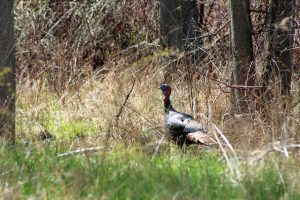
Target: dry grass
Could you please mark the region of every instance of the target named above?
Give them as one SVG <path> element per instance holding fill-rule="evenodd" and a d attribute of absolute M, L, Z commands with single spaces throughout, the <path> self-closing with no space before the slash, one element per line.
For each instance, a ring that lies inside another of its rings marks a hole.
<path fill-rule="evenodd" d="M 158 1 L 146 0 L 136 1 L 126 0 L 56 1 L 33 0 L 29 1 L 18 0 L 16 4 L 17 70 L 18 75 L 16 128 L 18 142 L 14 149 L 0 147 L 0 164 L 0 198 L 78 199 L 87 198 L 119 199 L 124 196 L 129 198 L 178 199 L 299 199 L 300 106 L 299 102 L 300 88 L 299 74 L 295 73 L 290 99 L 274 98 L 265 108 L 264 112 L 258 111 L 254 113 L 235 115 L 231 113 L 230 98 L 230 88 L 220 82 L 230 83 L 231 70 L 229 32 L 227 1 L 205 1 L 207 16 L 201 29 L 202 33 L 215 33 L 209 37 L 204 37 L 205 58 L 197 65 L 187 62 L 191 52 L 181 53 L 173 49 L 162 49 L 159 44 L 158 23 Z M 172 102 L 177 110 L 192 114 L 196 119 L 205 123 L 211 135 L 219 142 L 219 147 L 211 149 L 199 148 L 191 145 L 188 149 L 180 149 L 166 140 L 164 128 L 164 115 L 161 92 L 157 88 L 168 77 L 172 86 Z M 254 41 L 256 63 L 259 78 L 265 36 L 263 18 L 264 12 L 254 12 L 252 16 L 254 27 Z M 251 9 L 265 10 L 264 1 L 254 1 Z M 299 46 L 299 30 L 296 30 L 295 44 Z M 172 73 L 171 78 L 164 75 L 169 69 Z M 66 152 L 71 154 L 61 157 Z"/>
<path fill-rule="evenodd" d="M 173 67 L 173 74 L 171 82 L 173 89 L 172 101 L 178 110 L 193 114 L 199 120 L 205 122 L 212 132 L 211 124 L 216 124 L 228 138 L 235 149 L 244 150 L 263 149 L 265 145 L 278 141 L 282 136 L 299 141 L 300 126 L 299 105 L 294 104 L 299 98 L 299 79 L 294 79 L 290 106 L 284 109 L 285 100 L 279 98 L 269 105 L 265 113 L 238 115 L 230 115 L 230 97 L 229 88 L 212 80 L 212 78 L 229 83 L 230 73 L 228 29 L 225 2 L 207 2 L 207 17 L 203 31 L 223 29 L 212 37 L 204 38 L 206 57 L 198 67 L 185 62 L 187 56 L 172 50 L 161 50 L 158 44 L 158 5 L 156 1 L 145 0 L 129 5 L 127 1 L 93 1 L 89 4 L 82 4 L 76 1 L 50 3 L 43 1 L 17 1 L 16 11 L 18 72 L 17 133 L 22 140 L 33 141 L 42 138 L 41 133 L 49 133 L 59 138 L 79 138 L 91 144 L 96 141 L 108 141 L 112 144 L 124 142 L 128 145 L 140 144 L 144 145 L 159 140 L 164 133 L 163 126 L 163 111 L 160 93 L 157 89 L 158 84 L 164 80 L 164 73 L 167 68 Z M 116 116 L 123 104 L 126 96 L 131 87 L 133 80 L 137 81 L 116 123 Z M 255 39 L 256 47 L 263 46 L 263 35 L 256 34 Z M 257 47 L 256 53 L 257 58 L 261 57 L 261 52 Z M 254 25 L 258 31 L 262 25 L 258 23 Z M 259 22 L 259 13 L 252 17 Z M 213 10 L 218 6 L 220 10 Z M 251 5 L 255 8 L 260 5 Z"/>

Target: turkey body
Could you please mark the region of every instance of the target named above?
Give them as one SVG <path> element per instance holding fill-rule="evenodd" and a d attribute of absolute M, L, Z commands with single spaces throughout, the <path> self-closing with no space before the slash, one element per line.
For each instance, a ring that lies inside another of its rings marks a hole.
<path fill-rule="evenodd" d="M 165 111 L 165 127 L 169 133 L 169 135 L 174 142 L 180 146 L 194 144 L 199 144 L 210 145 L 216 143 L 212 138 L 207 135 L 207 129 L 200 123 L 195 120 L 191 115 L 184 113 L 176 111 L 173 107 L 170 100 L 171 88 L 168 84 L 161 84 L 160 87 L 163 93 L 164 97 L 163 99 Z"/>
<path fill-rule="evenodd" d="M 181 146 L 184 144 L 188 145 L 196 142 L 194 141 L 189 140 L 188 135 L 189 133 L 193 133 L 197 132 L 199 133 L 206 134 L 207 132 L 206 128 L 204 128 L 202 124 L 194 120 L 194 119 L 191 115 L 173 110 L 171 110 L 166 114 L 165 121 L 165 127 L 167 131 L 168 131 L 171 138 L 175 143 Z"/>

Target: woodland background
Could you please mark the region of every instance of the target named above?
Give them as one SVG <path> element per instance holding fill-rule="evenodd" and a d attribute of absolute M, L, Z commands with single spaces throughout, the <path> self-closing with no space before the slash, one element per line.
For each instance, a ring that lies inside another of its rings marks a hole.
<path fill-rule="evenodd" d="M 300 121 L 300 56 L 299 1 L 252 0 L 242 6 L 236 1 L 197 1 L 105 0 L 73 1 L 39 0 L 25 1 L 19 0 L 14 2 L 14 20 L 16 68 L 10 72 L 9 78 L 16 76 L 16 105 L 12 100 L 11 113 L 1 115 L 1 121 L 12 124 L 7 132 L 2 128 L 1 135 L 16 143 L 9 146 L 4 139 L 0 148 L 0 197 L 6 199 L 25 199 L 29 198 L 46 199 L 66 198 L 107 199 L 125 197 L 129 199 L 225 199 L 300 199 L 299 159 Z M 182 150 L 165 139 L 164 116 L 161 93 L 157 88 L 160 82 L 170 83 L 173 89 L 172 100 L 176 109 L 192 114 L 196 119 L 205 123 L 213 137 L 219 138 L 223 145 L 209 150 L 192 146 Z M 289 66 L 278 53 L 287 51 L 292 55 Z M 292 6 L 290 12 L 282 12 L 288 10 L 281 5 L 285 2 L 290 2 Z M 14 87 L 14 83 L 8 85 Z"/>

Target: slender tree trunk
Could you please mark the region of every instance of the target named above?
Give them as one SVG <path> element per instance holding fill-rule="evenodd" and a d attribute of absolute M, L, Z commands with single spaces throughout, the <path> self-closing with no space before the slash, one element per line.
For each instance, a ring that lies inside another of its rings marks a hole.
<path fill-rule="evenodd" d="M 1 26 L 0 35 L 0 97 L 0 136 L 4 137 L 4 139 L 12 143 L 14 142 L 15 138 L 15 101 L 16 97 L 15 78 L 15 52 L 14 29 L 14 23 L 13 10 L 14 0 L 0 0 L 0 28 Z"/>
<path fill-rule="evenodd" d="M 269 31 L 267 37 L 266 47 L 267 55 L 264 74 L 263 77 L 265 86 L 271 86 L 276 83 L 277 78 L 280 82 L 280 93 L 283 95 L 289 95 L 291 87 L 292 63 L 292 50 L 293 46 L 294 34 L 294 30 L 290 24 L 290 18 L 292 18 L 294 13 L 295 4 L 295 0 L 269 0 L 269 14 L 268 23 Z M 267 94 L 265 96 L 265 100 L 271 99 L 273 95 Z"/>
<path fill-rule="evenodd" d="M 232 56 L 233 70 L 232 77 L 231 81 L 233 85 L 241 85 L 250 86 L 255 84 L 255 69 L 253 51 L 253 47 L 251 34 L 252 28 L 251 20 L 249 12 L 249 0 L 230 0 L 231 34 Z M 241 90 L 233 88 L 232 87 L 231 94 L 232 112 L 245 113 L 254 110 L 253 103 L 251 96 L 251 90 Z"/>

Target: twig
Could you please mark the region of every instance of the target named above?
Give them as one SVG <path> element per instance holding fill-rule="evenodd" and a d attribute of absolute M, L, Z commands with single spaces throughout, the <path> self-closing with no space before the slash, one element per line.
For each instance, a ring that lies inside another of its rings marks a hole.
<path fill-rule="evenodd" d="M 259 13 L 269 14 L 269 12 L 265 10 L 259 10 L 251 9 L 248 11 L 252 12 Z"/>
<path fill-rule="evenodd" d="M 129 106 L 130 105 L 126 105 L 126 108 L 130 109 L 133 112 L 137 114 L 146 121 L 149 125 L 154 126 L 154 128 L 150 129 L 147 130 L 155 130 L 159 132 L 159 136 L 163 136 L 164 134 L 165 133 L 161 130 L 162 128 L 162 126 L 161 125 L 157 125 L 157 123 L 155 121 L 148 118 L 143 114 L 138 111 L 138 110 L 134 108 Z"/>
<path fill-rule="evenodd" d="M 223 155 L 224 156 L 226 161 L 228 164 L 230 170 L 233 175 L 234 171 L 233 166 L 232 166 L 228 156 L 227 155 L 227 154 L 224 148 L 223 147 L 223 146 L 220 140 L 217 135 L 216 128 L 213 133 L 214 133 L 214 136 L 216 140 L 219 145 L 220 149 L 221 148 Z"/>
<path fill-rule="evenodd" d="M 236 153 L 232 146 L 229 142 L 227 138 L 225 136 L 215 124 L 212 124 L 212 126 L 214 130 L 214 135 L 222 151 L 225 158 L 232 173 L 235 173 L 233 174 L 237 176 L 236 177 L 240 182 L 241 174 L 238 167 L 238 158 Z M 227 155 L 225 150 L 217 135 L 217 133 L 219 134 L 225 143 L 227 147 L 231 150 L 234 156 L 235 163 L 231 162 L 230 161 L 228 155 Z"/>
<path fill-rule="evenodd" d="M 269 153 L 273 151 L 276 151 L 282 153 L 286 155 L 286 153 L 284 149 L 289 150 L 287 149 L 296 148 L 300 148 L 300 144 L 293 144 L 281 145 L 279 141 L 276 142 L 272 144 L 267 146 L 267 148 L 263 151 L 259 153 L 257 153 L 251 157 L 249 158 L 248 163 L 251 164 L 258 160 L 260 160 L 264 158 Z M 281 149 L 282 147 L 283 149 Z"/>
<path fill-rule="evenodd" d="M 127 94 L 122 105 L 119 110 L 115 116 L 115 124 L 118 125 L 118 121 L 120 116 L 121 116 L 123 110 L 126 105 L 127 101 L 129 98 L 133 90 L 135 83 L 136 80 L 134 78 L 131 89 L 130 90 Z"/>
<path fill-rule="evenodd" d="M 265 88 L 265 86 L 255 86 L 239 85 L 231 85 L 225 82 L 218 80 L 214 79 L 216 80 L 212 79 L 213 80 L 226 86 L 230 88 L 238 89 L 243 90 L 252 89 L 261 88 Z"/>
<path fill-rule="evenodd" d="M 71 155 L 84 153 L 89 152 L 95 152 L 103 149 L 105 147 L 90 147 L 92 148 L 87 148 L 79 149 L 77 150 L 64 153 L 58 154 L 58 157 L 62 157 L 69 156 Z"/>
<path fill-rule="evenodd" d="M 290 144 L 285 147 L 289 148 L 300 148 L 300 144 Z"/>
<path fill-rule="evenodd" d="M 300 98 L 297 102 L 292 105 L 292 109 L 296 107 L 300 102 Z"/>
<path fill-rule="evenodd" d="M 208 76 L 204 74 L 200 73 L 200 75 L 205 77 L 209 79 L 210 80 L 217 82 L 217 83 L 222 84 L 230 88 L 238 89 L 243 90 L 251 89 L 266 88 L 266 86 L 257 86 L 253 85 L 255 86 L 241 85 L 232 85 L 220 80 L 215 79 Z"/>
<path fill-rule="evenodd" d="M 291 48 L 287 48 L 281 51 L 281 53 L 292 50 L 299 49 L 300 49 L 300 47 L 295 47 Z"/>
<path fill-rule="evenodd" d="M 49 35 L 51 37 L 53 36 L 49 33 L 65 18 L 63 17 L 67 16 L 70 12 L 71 14 L 72 15 L 76 9 L 76 6 L 74 6 L 74 7 L 65 12 L 60 18 L 61 19 L 58 19 L 54 25 L 48 30 L 43 38 L 43 39 L 47 36 Z"/>
<path fill-rule="evenodd" d="M 217 34 L 225 27 L 229 24 L 230 20 L 228 20 L 225 24 L 220 27 L 219 29 L 212 33 L 207 33 L 201 36 L 195 38 L 197 39 L 201 39 L 201 38 L 213 36 Z"/>
<path fill-rule="evenodd" d="M 159 141 L 155 149 L 155 151 L 151 159 L 153 161 L 161 145 L 164 138 L 164 134 Z"/>
<path fill-rule="evenodd" d="M 222 84 L 230 88 L 238 89 L 242 90 L 253 89 L 261 88 L 265 88 L 267 86 L 252 86 L 248 85 L 250 86 L 246 85 L 232 85 L 220 80 L 214 79 L 207 76 L 206 76 L 207 78 L 220 84 Z"/>

